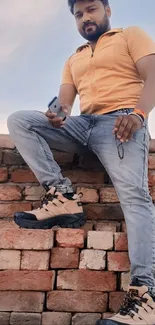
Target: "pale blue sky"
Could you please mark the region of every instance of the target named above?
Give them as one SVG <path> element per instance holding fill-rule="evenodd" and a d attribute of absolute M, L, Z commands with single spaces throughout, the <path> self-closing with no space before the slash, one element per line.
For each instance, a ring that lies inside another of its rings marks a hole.
<path fill-rule="evenodd" d="M 0 133 L 7 133 L 6 122 L 7 116 L 16 110 L 31 109 L 36 109 L 46 111 L 48 102 L 58 93 L 63 66 L 68 57 L 75 51 L 78 46 L 86 42 L 77 32 L 74 18 L 70 13 L 67 4 L 67 0 L 0 0 L 0 31 L 1 39 L 0 62 Z M 112 10 L 112 16 L 111 20 L 112 28 L 119 27 L 127 27 L 133 25 L 140 26 L 155 39 L 155 0 L 109 0 Z M 150 117 L 149 123 L 151 135 L 155 138 L 155 108 Z M 79 114 L 79 104 L 77 99 L 73 109 L 73 114 Z"/>

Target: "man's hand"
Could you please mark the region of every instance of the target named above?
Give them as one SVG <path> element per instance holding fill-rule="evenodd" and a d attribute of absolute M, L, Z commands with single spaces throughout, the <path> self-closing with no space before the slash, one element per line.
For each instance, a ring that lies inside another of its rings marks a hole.
<path fill-rule="evenodd" d="M 58 128 L 62 127 L 65 123 L 65 119 L 61 117 L 58 117 L 56 113 L 52 113 L 49 109 L 45 114 L 47 117 L 50 123 L 54 128 Z M 62 109 L 66 114 L 66 116 L 70 114 L 71 110 L 71 107 L 68 105 L 64 105 L 63 104 Z"/>
<path fill-rule="evenodd" d="M 139 118 L 138 116 L 134 115 L 121 115 L 123 116 L 119 116 L 116 120 L 115 125 L 113 130 L 113 134 L 116 134 L 117 138 L 122 142 L 128 142 L 131 138 L 134 132 L 139 129 L 142 128 L 142 123 Z"/>

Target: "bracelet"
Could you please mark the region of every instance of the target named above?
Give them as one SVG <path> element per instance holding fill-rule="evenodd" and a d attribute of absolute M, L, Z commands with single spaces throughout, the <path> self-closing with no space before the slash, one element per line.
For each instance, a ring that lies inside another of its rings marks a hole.
<path fill-rule="evenodd" d="M 147 114 L 143 111 L 139 109 L 136 109 L 136 108 L 132 111 L 135 113 L 139 115 L 144 119 L 147 118 Z"/>
<path fill-rule="evenodd" d="M 134 115 L 136 116 L 140 119 L 142 126 L 144 122 L 144 119 L 141 117 L 142 116 L 136 113 L 132 112 L 127 115 Z"/>

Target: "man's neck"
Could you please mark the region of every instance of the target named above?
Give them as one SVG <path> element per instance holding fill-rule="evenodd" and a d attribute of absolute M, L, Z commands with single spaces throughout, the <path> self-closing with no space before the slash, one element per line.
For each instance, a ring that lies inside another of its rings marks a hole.
<path fill-rule="evenodd" d="M 93 51 L 95 50 L 96 45 L 98 41 L 97 39 L 95 42 L 89 42 L 90 45 Z M 112 29 L 111 28 L 110 26 L 107 31 L 100 36 L 99 38 Z"/>

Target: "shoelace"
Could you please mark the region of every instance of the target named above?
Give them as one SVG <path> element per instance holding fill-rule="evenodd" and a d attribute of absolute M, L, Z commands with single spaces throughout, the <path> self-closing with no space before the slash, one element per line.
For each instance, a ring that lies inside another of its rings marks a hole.
<path fill-rule="evenodd" d="M 139 295 L 134 292 L 136 291 L 131 291 L 133 290 L 129 291 L 126 295 L 122 304 L 120 308 L 119 313 L 124 316 L 128 314 L 132 317 L 135 315 L 131 312 L 133 311 L 137 313 L 138 313 L 138 308 L 136 308 L 136 305 L 141 306 L 142 306 L 142 302 L 146 302 L 146 300 L 141 297 L 137 296 Z"/>
<path fill-rule="evenodd" d="M 44 205 L 47 205 L 49 201 L 53 201 L 54 198 L 57 198 L 57 195 L 49 193 L 48 193 L 46 194 L 45 194 L 43 198 L 41 200 L 40 207 L 37 209 L 42 209 Z"/>

